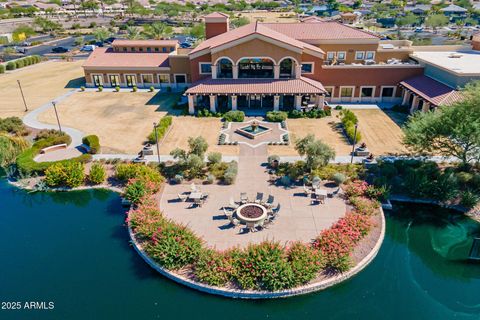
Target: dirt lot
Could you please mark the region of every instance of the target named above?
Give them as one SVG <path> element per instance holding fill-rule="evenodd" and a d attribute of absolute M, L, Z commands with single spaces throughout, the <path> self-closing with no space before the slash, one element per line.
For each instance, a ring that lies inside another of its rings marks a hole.
<path fill-rule="evenodd" d="M 259 11 L 254 12 L 246 12 L 236 13 L 235 16 L 236 17 L 240 16 L 248 18 L 252 22 L 258 21 L 265 22 L 285 22 L 283 23 L 290 22 L 298 22 L 297 14 L 293 12 L 277 12 Z"/>
<path fill-rule="evenodd" d="M 167 154 L 172 150 L 178 147 L 184 149 L 188 149 L 188 138 L 190 137 L 203 136 L 207 141 L 209 145 L 208 153 L 213 151 L 220 152 L 225 155 L 237 155 L 239 151 L 239 146 L 221 146 L 217 145 L 218 138 L 222 123 L 220 118 L 198 118 L 187 116 L 180 116 L 178 117 L 174 117 L 171 130 L 162 143 L 160 147 L 160 154 Z"/>
<path fill-rule="evenodd" d="M 154 122 L 158 121 L 168 112 L 176 112 L 170 108 L 177 99 L 177 95 L 163 95 L 146 92 L 77 92 L 57 105 L 60 120 L 64 125 L 78 129 L 87 134 L 95 134 L 99 136 L 102 147 L 102 153 L 122 153 L 133 154 L 138 153 L 151 130 Z M 38 116 L 40 121 L 50 123 L 55 123 L 55 115 L 52 108 Z"/>
<path fill-rule="evenodd" d="M 74 84 L 77 85 L 83 80 L 83 70 L 81 67 L 83 61 L 70 62 L 60 61 L 49 61 L 30 66 L 0 75 L 0 117 L 16 116 L 20 117 L 24 117 L 24 105 L 17 82 L 20 79 L 28 108 L 32 110 L 71 90 Z"/>
<path fill-rule="evenodd" d="M 381 155 L 399 153 L 403 153 L 406 151 L 401 142 L 403 134 L 399 124 L 404 120 L 394 113 L 390 118 L 383 110 L 353 110 L 359 120 L 359 129 L 362 135 L 362 141 L 366 143 L 371 152 L 375 155 Z M 337 155 L 348 155 L 351 151 L 351 146 L 339 128 L 340 120 L 336 117 L 338 112 L 334 111 L 332 117 L 317 119 L 290 119 L 287 121 L 289 130 L 291 134 L 291 141 L 295 141 L 295 138 L 301 138 L 311 133 L 335 149 Z M 268 146 L 268 153 L 287 156 L 298 155 L 292 144 L 288 146 Z M 391 119 L 395 117 L 395 121 Z"/>

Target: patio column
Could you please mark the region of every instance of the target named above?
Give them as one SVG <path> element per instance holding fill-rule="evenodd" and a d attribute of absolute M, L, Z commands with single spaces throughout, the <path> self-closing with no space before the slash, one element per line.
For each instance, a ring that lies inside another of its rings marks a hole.
<path fill-rule="evenodd" d="M 295 95 L 295 106 L 296 110 L 299 110 L 300 112 L 301 108 L 302 96 L 300 95 Z"/>
<path fill-rule="evenodd" d="M 232 95 L 231 98 L 231 102 L 232 110 L 235 111 L 237 110 L 237 97 L 236 95 Z"/>
<path fill-rule="evenodd" d="M 404 90 L 403 96 L 402 105 L 406 105 L 408 103 L 410 96 L 410 92 L 406 90 Z"/>
<path fill-rule="evenodd" d="M 193 95 L 188 95 L 188 106 L 189 114 L 194 114 L 195 110 L 195 100 L 193 100 L 197 97 Z"/>
<path fill-rule="evenodd" d="M 212 79 L 216 79 L 217 77 L 217 65 L 212 65 L 211 68 L 211 73 Z"/>
<path fill-rule="evenodd" d="M 295 67 L 295 78 L 298 79 L 301 77 L 301 64 L 296 64 Z"/>
<path fill-rule="evenodd" d="M 234 79 L 238 79 L 238 65 L 232 65 L 233 80 Z"/>
<path fill-rule="evenodd" d="M 315 99 L 315 106 L 318 108 L 323 108 L 324 104 L 324 95 L 317 95 Z"/>
<path fill-rule="evenodd" d="M 280 77 L 280 65 L 274 65 L 274 79 L 279 79 Z"/>
<path fill-rule="evenodd" d="M 279 111 L 280 100 L 280 96 L 279 95 L 275 95 L 274 98 L 274 111 Z"/>
<path fill-rule="evenodd" d="M 212 112 L 216 112 L 217 100 L 217 96 L 215 95 L 210 95 L 210 111 Z"/>
<path fill-rule="evenodd" d="M 419 102 L 419 97 L 415 95 L 414 96 L 410 110 L 410 112 L 411 114 L 417 110 Z"/>
<path fill-rule="evenodd" d="M 422 112 L 428 112 L 430 108 L 431 104 L 430 102 L 426 101 L 424 101 L 424 103 L 422 107 Z"/>

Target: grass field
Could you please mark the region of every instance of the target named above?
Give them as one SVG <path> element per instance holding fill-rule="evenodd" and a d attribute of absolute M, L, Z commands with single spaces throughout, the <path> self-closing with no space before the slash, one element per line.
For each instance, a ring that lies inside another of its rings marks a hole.
<path fill-rule="evenodd" d="M 83 61 L 70 62 L 60 61 L 49 61 L 30 66 L 0 75 L 0 117 L 16 116 L 21 117 L 25 116 L 24 105 L 17 81 L 20 80 L 28 108 L 32 110 L 48 102 L 72 89 L 74 85 L 79 85 L 83 79 L 83 70 L 81 67 Z"/>

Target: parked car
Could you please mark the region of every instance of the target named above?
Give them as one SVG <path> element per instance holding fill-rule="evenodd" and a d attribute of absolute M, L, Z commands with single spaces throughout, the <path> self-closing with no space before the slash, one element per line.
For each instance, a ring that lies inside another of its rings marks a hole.
<path fill-rule="evenodd" d="M 69 51 L 69 49 L 64 47 L 55 47 L 50 50 L 54 53 L 65 53 Z"/>
<path fill-rule="evenodd" d="M 425 30 L 421 27 L 416 27 L 414 30 L 415 33 L 420 33 L 424 31 Z"/>
<path fill-rule="evenodd" d="M 25 54 L 27 51 L 28 50 L 24 47 L 15 47 L 15 51 L 18 53 Z"/>
<path fill-rule="evenodd" d="M 87 52 L 91 52 L 95 50 L 96 46 L 94 45 L 84 45 L 81 49 L 81 51 Z"/>
<path fill-rule="evenodd" d="M 191 44 L 187 42 L 183 42 L 182 44 L 181 42 L 179 46 L 182 48 L 188 48 L 192 46 Z"/>

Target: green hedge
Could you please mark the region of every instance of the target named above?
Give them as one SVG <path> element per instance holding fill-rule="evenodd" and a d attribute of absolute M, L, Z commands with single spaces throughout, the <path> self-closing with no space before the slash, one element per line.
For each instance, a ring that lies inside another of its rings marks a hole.
<path fill-rule="evenodd" d="M 84 164 L 78 161 L 74 160 L 68 160 L 66 161 L 60 162 L 50 165 L 45 171 L 45 181 L 48 186 L 53 187 L 64 187 L 62 186 L 73 188 L 77 187 L 83 184 L 85 179 L 84 168 Z"/>
<path fill-rule="evenodd" d="M 5 71 L 5 65 L 1 64 L 0 65 L 0 74 L 4 73 Z"/>
<path fill-rule="evenodd" d="M 228 122 L 243 122 L 245 117 L 245 113 L 242 111 L 234 111 L 233 110 L 226 112 L 224 115 L 224 120 Z"/>
<path fill-rule="evenodd" d="M 361 134 L 357 127 L 357 133 L 355 139 L 355 125 L 358 124 L 358 120 L 357 116 L 350 110 L 346 109 L 340 112 L 341 120 L 342 123 L 344 128 L 345 133 L 352 144 L 355 140 L 357 143 L 362 140 L 361 139 Z"/>
<path fill-rule="evenodd" d="M 16 164 L 19 170 L 24 173 L 28 174 L 37 173 L 44 173 L 47 168 L 54 164 L 59 163 L 67 162 L 73 160 L 85 163 L 91 160 L 91 155 L 87 154 L 82 155 L 78 157 L 72 159 L 53 162 L 37 162 L 33 159 L 40 153 L 41 149 L 58 144 L 58 140 L 54 138 L 49 139 L 45 139 L 39 140 L 32 145 L 32 147 L 26 150 L 18 156 L 16 160 Z"/>
<path fill-rule="evenodd" d="M 285 112 L 281 111 L 268 111 L 266 115 L 266 120 L 270 122 L 281 122 L 286 120 L 288 116 L 289 115 Z"/>
<path fill-rule="evenodd" d="M 41 62 L 41 57 L 37 55 L 33 55 L 35 56 L 29 56 L 13 61 L 8 62 L 6 66 L 6 70 L 13 70 L 17 69 L 22 68 L 25 66 L 27 66 Z M 5 71 L 1 72 L 2 68 L 0 65 L 0 73 L 2 73 Z"/>
<path fill-rule="evenodd" d="M 92 154 L 97 154 L 100 150 L 100 145 L 98 136 L 94 135 L 87 135 L 89 136 L 85 136 L 82 140 L 82 143 L 88 146 L 90 149 L 89 153 Z"/>
<path fill-rule="evenodd" d="M 9 70 L 15 70 L 16 68 L 16 64 L 13 62 L 8 62 L 6 66 L 6 69 Z"/>
<path fill-rule="evenodd" d="M 172 116 L 164 116 L 159 122 L 156 128 L 157 133 L 159 141 L 165 135 L 168 129 L 171 125 L 173 120 Z M 156 143 L 156 141 L 155 130 L 152 130 L 148 137 L 148 142 L 152 144 Z"/>

